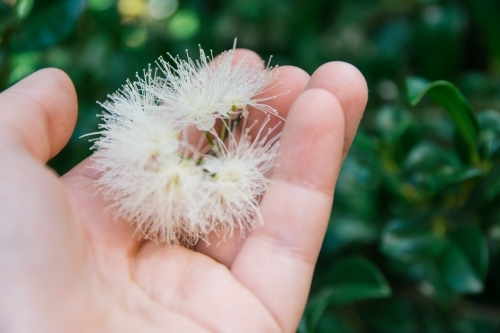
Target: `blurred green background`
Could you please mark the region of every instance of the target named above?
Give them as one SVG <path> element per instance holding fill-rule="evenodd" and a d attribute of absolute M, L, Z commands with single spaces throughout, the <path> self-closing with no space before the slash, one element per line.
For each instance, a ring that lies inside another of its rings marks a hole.
<path fill-rule="evenodd" d="M 57 67 L 68 73 L 75 84 L 79 100 L 79 116 L 76 130 L 67 147 L 49 164 L 62 174 L 89 155 L 90 143 L 79 136 L 97 130 L 99 108 L 97 104 L 165 52 L 183 55 L 186 49 L 197 55 L 198 43 L 215 53 L 231 48 L 234 37 L 238 37 L 238 46 L 255 50 L 265 59 L 273 55 L 272 64 L 300 66 L 310 73 L 326 61 L 339 60 L 354 63 L 366 77 L 370 91 L 368 108 L 337 185 L 335 205 L 314 278 L 310 299 L 298 332 L 373 332 L 387 333 L 438 332 L 475 333 L 500 332 L 500 112 L 500 20 L 500 1 L 496 0 L 234 0 L 0 0 L 0 91 L 40 68 Z"/>

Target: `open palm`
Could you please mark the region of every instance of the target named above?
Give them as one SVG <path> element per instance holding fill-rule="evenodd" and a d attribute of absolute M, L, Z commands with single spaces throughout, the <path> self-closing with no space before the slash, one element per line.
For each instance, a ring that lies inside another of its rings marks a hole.
<path fill-rule="evenodd" d="M 202 242 L 192 249 L 140 240 L 134 236 L 134 227 L 103 213 L 107 204 L 93 186 L 92 162 L 89 158 L 59 179 L 44 163 L 59 152 L 70 137 L 76 119 L 77 107 L 74 89 L 67 75 L 53 68 L 37 72 L 0 95 L 0 332 L 142 332 L 295 332 L 305 306 L 315 264 L 326 228 L 333 198 L 333 189 L 344 157 L 352 141 L 367 100 L 367 86 L 360 72 L 346 63 L 332 62 L 322 66 L 311 77 L 297 67 L 280 67 L 280 84 L 268 94 L 289 92 L 270 102 L 286 120 L 278 165 L 273 172 L 269 188 L 262 200 L 260 209 L 265 222 L 242 239 L 237 237 L 221 242 L 213 234 L 211 247 Z M 237 50 L 237 57 L 257 58 L 256 54 L 247 50 Z"/>

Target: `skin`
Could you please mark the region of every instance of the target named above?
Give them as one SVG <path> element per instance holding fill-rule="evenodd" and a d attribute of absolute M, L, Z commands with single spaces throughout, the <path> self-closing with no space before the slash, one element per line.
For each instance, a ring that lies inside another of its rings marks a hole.
<path fill-rule="evenodd" d="M 121 332 L 295 332 L 306 304 L 314 268 L 327 225 L 333 199 L 333 192 L 342 162 L 353 139 L 367 101 L 366 81 L 358 70 L 347 63 L 331 62 L 320 67 L 311 77 L 298 67 L 279 67 L 281 84 L 267 94 L 288 93 L 269 102 L 284 119 L 281 152 L 271 178 L 270 186 L 261 203 L 261 212 L 265 222 L 243 238 L 236 237 L 222 242 L 212 235 L 212 245 L 199 244 L 192 249 L 164 245 L 136 239 L 133 227 L 102 212 L 108 204 L 95 190 L 90 158 L 60 178 L 44 164 L 67 143 L 76 122 L 77 102 L 73 85 L 65 73 L 55 69 L 41 70 L 0 94 L 0 300 L 0 332 Z M 259 60 L 258 56 L 249 50 L 237 50 L 237 57 Z M 256 111 L 251 113 L 255 118 L 263 117 Z"/>

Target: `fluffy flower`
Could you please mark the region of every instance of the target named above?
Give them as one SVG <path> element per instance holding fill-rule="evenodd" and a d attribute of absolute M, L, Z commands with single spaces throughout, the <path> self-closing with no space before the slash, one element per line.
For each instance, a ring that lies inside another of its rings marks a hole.
<path fill-rule="evenodd" d="M 180 156 L 196 155 L 193 148 L 183 141 L 179 141 L 179 132 L 173 127 L 171 122 L 156 111 L 156 103 L 146 88 L 141 90 L 129 81 L 119 92 L 109 96 L 111 100 L 101 105 L 108 111 L 102 115 L 104 123 L 100 125 L 102 137 L 94 142 L 93 149 L 97 150 L 93 157 L 94 161 L 93 168 L 101 174 L 96 182 L 106 199 L 113 201 L 110 207 L 114 209 L 115 215 L 129 221 L 133 221 L 142 237 L 170 243 L 180 243 L 179 235 L 183 235 L 183 242 L 194 242 L 206 231 L 204 225 L 197 225 L 204 220 L 199 219 L 193 209 L 199 199 L 200 186 L 204 171 L 191 159 L 185 159 Z"/>
<path fill-rule="evenodd" d="M 262 98 L 256 97 L 271 88 L 277 79 L 277 73 L 269 65 L 264 68 L 263 63 L 253 62 L 243 59 L 234 64 L 234 49 L 225 52 L 214 59 L 212 55 L 208 56 L 200 47 L 200 59 L 194 62 L 188 55 L 187 60 L 169 56 L 176 66 L 172 65 L 160 57 L 158 63 L 164 77 L 156 80 L 152 88 L 156 98 L 165 108 L 165 112 L 169 113 L 173 119 L 185 126 L 194 123 L 198 129 L 206 131 L 212 128 L 218 118 L 227 118 L 232 112 L 245 111 L 250 105 L 263 111 L 276 114 L 276 110 L 262 103 L 270 97 Z"/>
<path fill-rule="evenodd" d="M 212 224 L 217 226 L 216 231 L 223 235 L 232 235 L 236 226 L 240 230 L 242 237 L 247 229 L 255 228 L 254 216 L 259 213 L 259 204 L 261 195 L 266 191 L 269 181 L 265 174 L 273 167 L 279 146 L 279 134 L 274 135 L 275 128 L 270 128 L 267 132 L 263 133 L 269 118 L 261 126 L 255 138 L 251 137 L 249 133 L 257 122 L 246 128 L 246 118 L 243 125 L 245 129 L 238 139 L 231 131 L 225 143 L 219 139 L 214 150 L 214 156 L 207 156 L 203 162 L 203 168 L 212 176 L 205 181 L 203 201 L 204 211 L 209 212 L 204 218 L 210 220 Z"/>
<path fill-rule="evenodd" d="M 153 110 L 157 106 L 148 89 L 140 91 L 135 84 L 129 82 L 115 94 L 108 96 L 110 100 L 101 105 L 107 112 L 100 115 L 105 123 L 99 125 L 101 137 L 95 141 L 93 149 L 99 150 L 95 156 L 96 162 L 94 166 L 99 171 L 111 170 L 119 168 L 132 169 L 140 169 L 145 167 L 153 156 L 164 153 L 172 153 L 177 151 L 179 131 L 175 129 L 170 121 Z"/>
<path fill-rule="evenodd" d="M 242 60 L 234 64 L 234 48 L 217 58 L 209 57 L 200 49 L 200 61 L 173 59 L 176 68 L 160 59 L 161 70 L 153 72 L 150 68 L 134 82 L 128 82 L 102 105 L 105 111 L 101 116 L 100 137 L 94 140 L 93 167 L 99 175 L 96 184 L 106 200 L 112 201 L 109 207 L 115 216 L 123 219 L 136 226 L 137 232 L 142 238 L 173 244 L 193 245 L 200 240 L 206 240 L 209 232 L 216 232 L 222 236 L 233 233 L 236 227 L 242 232 L 254 227 L 254 217 L 259 214 L 259 201 L 268 186 L 266 174 L 273 165 L 279 143 L 279 135 L 274 135 L 274 129 L 264 132 L 269 116 L 258 130 L 255 123 L 247 127 L 248 109 L 251 105 L 265 112 L 275 113 L 274 109 L 262 104 L 267 98 L 254 97 L 270 87 L 277 77 L 268 67 L 262 69 L 261 65 Z M 201 146 L 193 147 L 187 134 L 193 130 L 193 126 L 203 130 L 210 139 L 208 150 Z M 217 118 L 223 118 L 223 131 L 219 134 L 213 127 Z M 238 122 L 241 128 L 238 136 L 231 131 Z M 249 134 L 254 131 L 258 132 L 253 139 Z"/>

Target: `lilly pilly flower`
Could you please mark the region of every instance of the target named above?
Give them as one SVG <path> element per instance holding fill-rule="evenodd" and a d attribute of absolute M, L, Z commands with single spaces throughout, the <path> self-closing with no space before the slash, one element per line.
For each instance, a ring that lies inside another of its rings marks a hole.
<path fill-rule="evenodd" d="M 235 226 L 239 229 L 242 236 L 245 230 L 254 228 L 255 223 L 253 219 L 259 208 L 260 197 L 267 189 L 269 181 L 266 177 L 266 173 L 272 168 L 278 151 L 280 135 L 274 133 L 275 128 L 271 128 L 264 134 L 269 117 L 262 125 L 255 138 L 251 137 L 249 133 L 258 122 L 253 123 L 250 127 L 246 127 L 246 118 L 243 122 L 243 134 L 238 138 L 231 132 L 224 143 L 219 137 L 215 144 L 214 155 L 206 157 L 203 162 L 203 168 L 213 177 L 207 177 L 205 184 L 203 200 L 204 211 L 209 212 L 205 217 L 218 227 L 215 231 L 223 235 L 228 234 L 232 236 Z"/>
<path fill-rule="evenodd" d="M 170 243 L 178 243 L 178 235 L 182 234 L 187 235 L 185 240 L 191 241 L 198 238 L 198 230 L 202 230 L 204 226 L 192 228 L 193 222 L 200 220 L 190 212 L 195 205 L 203 173 L 202 169 L 191 159 L 183 159 L 182 155 L 193 155 L 193 149 L 184 142 L 179 140 L 179 132 L 173 128 L 172 123 L 158 113 L 150 110 L 155 106 L 154 100 L 149 98 L 147 91 L 141 91 L 132 83 L 128 82 L 122 90 L 109 97 L 111 100 L 102 105 L 108 112 L 103 114 L 104 124 L 100 124 L 102 137 L 94 142 L 93 149 L 97 150 L 93 157 L 94 161 L 93 168 L 101 174 L 96 181 L 105 198 L 113 202 L 110 207 L 114 209 L 116 217 L 121 217 L 136 224 L 138 232 L 144 237 Z"/>
<path fill-rule="evenodd" d="M 171 244 L 194 244 L 200 240 L 206 240 L 211 231 L 223 237 L 238 228 L 242 234 L 254 226 L 254 217 L 259 216 L 259 200 L 269 185 L 265 174 L 273 165 L 279 144 L 279 137 L 273 130 L 263 133 L 269 116 L 253 139 L 249 134 L 257 124 L 248 125 L 248 107 L 252 106 L 266 113 L 277 113 L 263 102 L 272 97 L 256 97 L 274 85 L 277 74 L 269 68 L 242 59 L 234 64 L 234 48 L 214 59 L 208 56 L 200 49 L 200 61 L 173 59 L 176 68 L 159 59 L 160 71 L 147 70 L 136 82 L 128 82 L 102 105 L 105 110 L 99 138 L 94 140 L 94 168 L 99 175 L 96 184 L 106 200 L 111 201 L 110 208 L 115 215 L 135 225 L 138 233 L 141 237 Z M 187 134 L 192 132 L 193 126 L 205 131 L 210 146 L 206 149 L 203 139 L 195 148 Z M 217 118 L 222 118 L 223 129 L 219 134 L 213 126 Z M 238 122 L 241 128 L 238 136 L 231 131 Z"/>
<path fill-rule="evenodd" d="M 235 48 L 225 52 L 214 59 L 212 55 L 208 56 L 200 47 L 200 59 L 194 62 L 188 55 L 187 60 L 169 56 L 176 66 L 170 64 L 160 57 L 158 63 L 164 77 L 156 80 L 152 87 L 155 96 L 165 109 L 177 122 L 181 122 L 183 126 L 194 124 L 200 130 L 206 131 L 212 128 L 218 118 L 225 118 L 235 111 L 246 111 L 248 107 L 252 106 L 263 111 L 276 114 L 276 110 L 262 103 L 272 97 L 263 98 L 258 96 L 272 87 L 277 78 L 277 74 L 269 65 L 264 68 L 263 64 L 242 59 L 234 63 Z"/>

